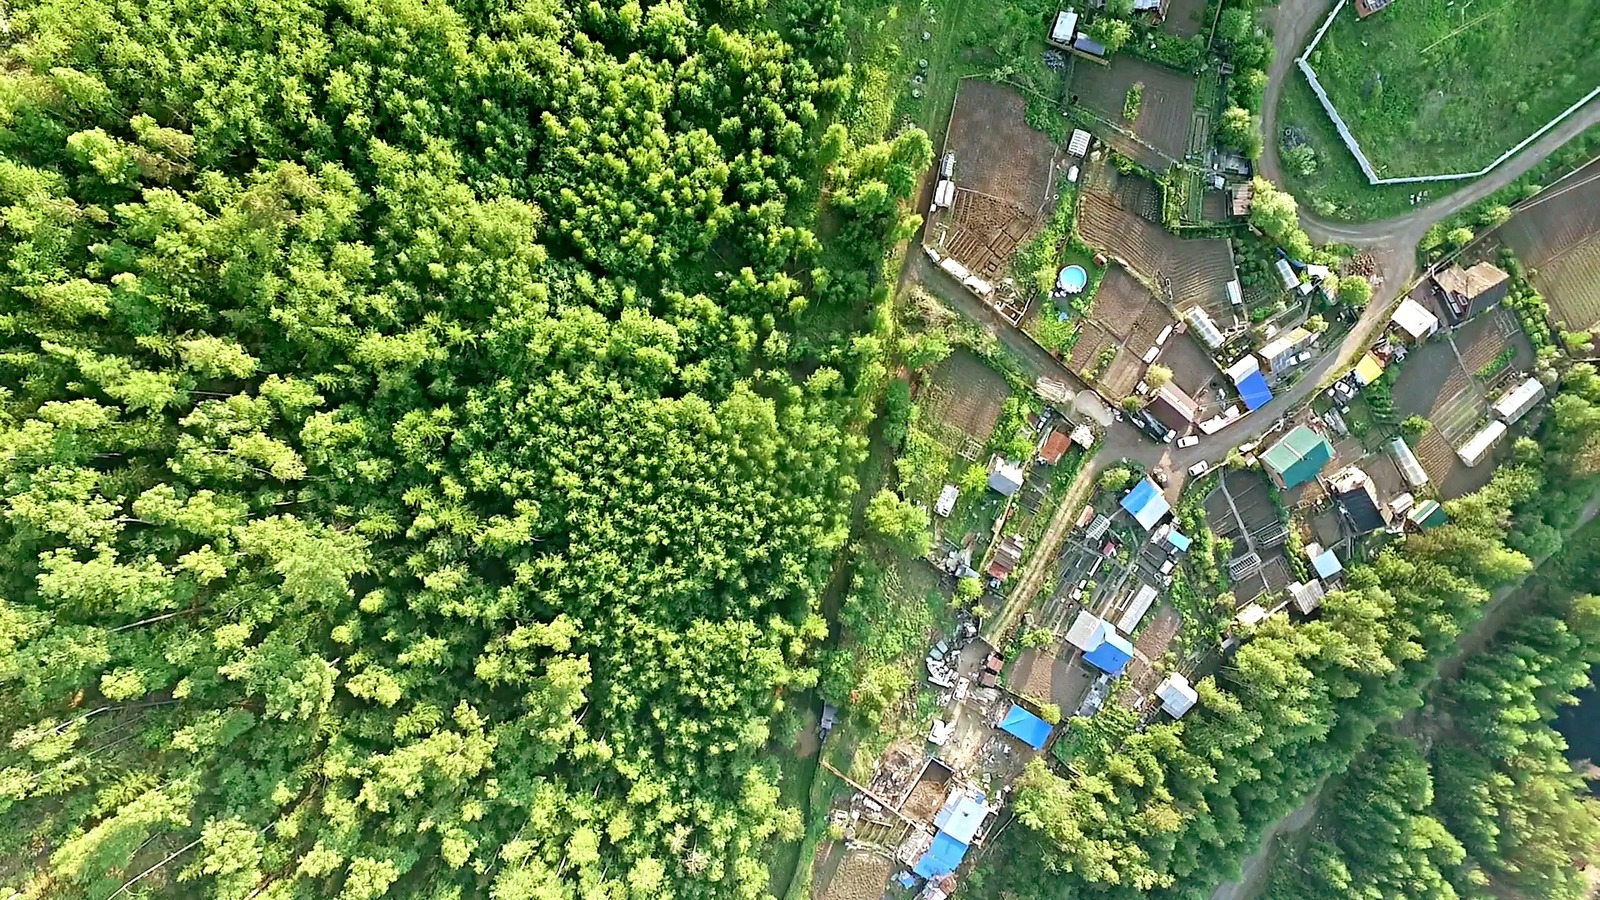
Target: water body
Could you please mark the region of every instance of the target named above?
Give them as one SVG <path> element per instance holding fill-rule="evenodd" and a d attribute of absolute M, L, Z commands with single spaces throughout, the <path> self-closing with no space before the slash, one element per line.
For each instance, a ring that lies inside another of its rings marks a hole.
<path fill-rule="evenodd" d="M 1600 765 L 1600 688 L 1591 687 L 1574 693 L 1580 702 L 1576 705 L 1563 708 L 1558 714 L 1554 727 L 1564 738 L 1568 746 L 1566 753 L 1567 759 L 1574 762 L 1589 761 Z M 1600 796 L 1600 781 L 1590 781 L 1590 789 L 1595 795 Z M 1598 673 L 1591 672 L 1591 678 Z"/>

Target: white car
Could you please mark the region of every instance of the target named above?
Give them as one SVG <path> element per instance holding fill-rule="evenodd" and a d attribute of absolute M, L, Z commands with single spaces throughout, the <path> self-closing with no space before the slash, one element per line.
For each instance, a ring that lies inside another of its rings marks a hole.
<path fill-rule="evenodd" d="M 1201 477 L 1209 471 L 1210 465 L 1207 461 L 1201 460 L 1189 468 L 1188 472 L 1191 477 Z"/>
<path fill-rule="evenodd" d="M 1176 442 L 1176 448 L 1183 449 L 1197 445 L 1200 439 L 1198 435 L 1188 435 L 1183 437 Z"/>

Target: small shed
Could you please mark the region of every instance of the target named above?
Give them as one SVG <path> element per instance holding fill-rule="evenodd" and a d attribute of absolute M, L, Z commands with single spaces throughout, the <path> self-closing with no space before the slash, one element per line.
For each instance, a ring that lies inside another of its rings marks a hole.
<path fill-rule="evenodd" d="M 1090 133 L 1082 129 L 1075 129 L 1070 136 L 1068 150 L 1071 155 L 1081 157 L 1087 154 L 1091 140 Z"/>
<path fill-rule="evenodd" d="M 1169 545 L 1175 552 L 1184 553 L 1190 549 L 1193 540 L 1188 536 L 1176 530 L 1172 530 L 1167 536 L 1167 541 Z"/>
<path fill-rule="evenodd" d="M 1414 299 L 1408 297 L 1400 305 L 1390 320 L 1412 342 L 1420 342 L 1437 332 L 1440 324 L 1437 316 Z"/>
<path fill-rule="evenodd" d="M 1162 710 L 1174 718 L 1182 718 L 1198 701 L 1198 695 L 1185 676 L 1180 673 L 1172 673 L 1157 686 L 1156 695 L 1161 701 Z"/>
<path fill-rule="evenodd" d="M 1171 508 L 1157 485 L 1146 477 L 1120 501 L 1121 508 L 1130 514 L 1141 527 L 1148 531 L 1161 522 L 1168 514 Z"/>
<path fill-rule="evenodd" d="M 1414 507 L 1407 516 L 1408 521 L 1420 531 L 1427 531 L 1448 523 L 1448 517 L 1440 503 L 1434 500 L 1425 500 Z"/>
<path fill-rule="evenodd" d="M 1293 582 L 1288 585 L 1288 590 L 1291 602 L 1302 615 L 1309 615 L 1319 608 L 1325 595 L 1325 589 L 1319 580 L 1314 579 L 1305 583 Z"/>
<path fill-rule="evenodd" d="M 1048 38 L 1048 43 L 1062 49 L 1069 49 L 1076 34 L 1079 17 L 1077 12 L 1071 9 L 1058 11 L 1051 27 Z"/>
<path fill-rule="evenodd" d="M 1024 474 L 1020 466 L 997 455 L 991 458 L 988 473 L 988 484 L 990 488 L 1008 497 L 1014 495 L 1022 486 L 1024 479 Z"/>
<path fill-rule="evenodd" d="M 1382 376 L 1385 367 L 1380 359 L 1374 354 L 1369 351 L 1358 362 L 1352 372 L 1356 381 L 1360 386 L 1364 387 L 1378 380 Z"/>
<path fill-rule="evenodd" d="M 1286 259 L 1280 258 L 1275 262 L 1275 269 L 1285 290 L 1292 290 L 1298 287 L 1299 279 L 1290 263 Z"/>
<path fill-rule="evenodd" d="M 1083 652 L 1097 646 L 1102 638 L 1106 623 L 1092 612 L 1081 610 L 1066 634 L 1066 642 Z"/>
<path fill-rule="evenodd" d="M 1052 726 L 1041 718 L 1018 704 L 1013 704 L 997 727 L 1036 750 L 1042 750 L 1048 740 Z"/>
<path fill-rule="evenodd" d="M 1247 354 L 1228 366 L 1224 371 L 1235 385 L 1239 383 L 1253 374 L 1260 373 L 1260 364 L 1254 355 Z"/>
<path fill-rule="evenodd" d="M 1069 435 L 1059 430 L 1051 430 L 1041 444 L 1038 453 L 1038 459 L 1040 463 L 1051 465 L 1058 465 L 1065 453 L 1071 448 L 1073 441 Z"/>

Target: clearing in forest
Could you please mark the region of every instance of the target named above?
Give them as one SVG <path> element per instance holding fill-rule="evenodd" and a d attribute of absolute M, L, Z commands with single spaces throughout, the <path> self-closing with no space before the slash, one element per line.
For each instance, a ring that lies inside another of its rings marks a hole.
<path fill-rule="evenodd" d="M 1352 2 L 1342 7 L 1309 61 L 1326 91 L 1380 176 L 1393 177 L 1474 172 L 1486 166 L 1600 85 L 1600 19 L 1592 0 L 1472 0 L 1406 0 L 1360 20 Z"/>

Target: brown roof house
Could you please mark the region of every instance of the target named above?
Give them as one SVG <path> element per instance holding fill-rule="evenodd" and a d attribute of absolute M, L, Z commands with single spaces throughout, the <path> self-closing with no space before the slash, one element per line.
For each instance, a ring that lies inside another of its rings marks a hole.
<path fill-rule="evenodd" d="M 1058 430 L 1051 430 L 1042 442 L 1038 450 L 1038 461 L 1043 464 L 1054 465 L 1059 464 L 1063 456 L 1071 447 L 1073 443 L 1071 436 Z"/>
<path fill-rule="evenodd" d="M 1459 323 L 1493 307 L 1507 296 L 1510 286 L 1510 276 L 1505 272 L 1489 262 L 1480 262 L 1468 268 L 1455 265 L 1434 274 L 1433 280 L 1443 304 L 1453 322 Z"/>
<path fill-rule="evenodd" d="M 1359 18 L 1365 18 L 1383 9 L 1390 4 L 1391 0 L 1355 0 L 1355 5 Z"/>
<path fill-rule="evenodd" d="M 1004 581 L 1021 561 L 1024 546 L 1022 535 L 1013 535 L 996 545 L 994 555 L 986 573 L 992 578 L 998 581 Z"/>
<path fill-rule="evenodd" d="M 1187 430 L 1197 418 L 1197 406 L 1196 401 L 1170 381 L 1155 392 L 1147 408 L 1155 418 L 1170 429 L 1180 432 Z"/>

